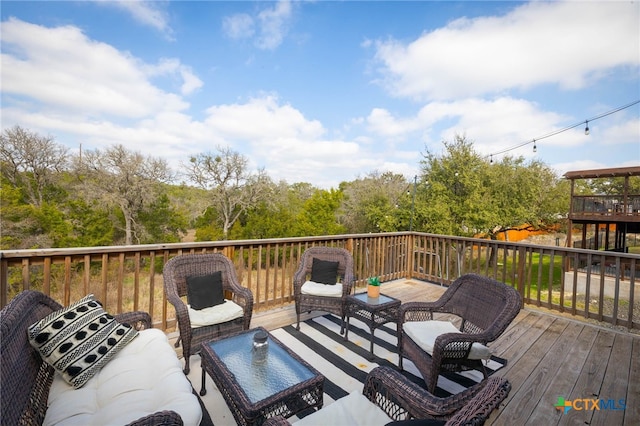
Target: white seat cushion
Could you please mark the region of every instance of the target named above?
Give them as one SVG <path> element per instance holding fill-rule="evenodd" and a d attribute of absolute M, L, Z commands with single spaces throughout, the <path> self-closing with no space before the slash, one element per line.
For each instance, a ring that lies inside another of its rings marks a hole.
<path fill-rule="evenodd" d="M 436 338 L 442 334 L 451 333 L 461 333 L 451 322 L 445 321 L 415 321 L 413 322 L 407 322 L 403 324 L 403 330 L 416 344 L 430 355 L 432 356 Z M 475 342 L 472 345 L 468 359 L 478 360 L 479 359 L 489 359 L 491 356 L 491 350 L 485 345 Z"/>
<path fill-rule="evenodd" d="M 65 382 L 60 374 L 56 372 L 48 397 L 48 407 L 43 425 L 124 425 L 140 418 L 159 411 L 172 410 L 180 415 L 185 425 L 198 425 L 202 417 L 202 411 L 196 396 L 192 392 L 191 384 L 182 371 L 182 366 L 165 333 L 157 329 L 140 330 L 138 337 L 134 339 L 117 354 L 81 388 L 77 389 Z"/>
<path fill-rule="evenodd" d="M 309 295 L 331 297 L 342 297 L 342 293 L 343 289 L 341 283 L 332 284 L 328 284 L 318 283 L 311 281 L 306 281 L 301 288 L 301 293 Z"/>
<path fill-rule="evenodd" d="M 316 426 L 320 425 L 345 426 L 370 426 L 385 425 L 393 420 L 379 407 L 368 400 L 361 392 L 355 391 L 346 396 L 337 400 L 333 403 L 305 417 L 294 423 L 297 426 Z"/>
<path fill-rule="evenodd" d="M 210 325 L 223 323 L 237 318 L 241 318 L 244 314 L 243 308 L 231 300 L 225 300 L 225 303 L 224 303 L 199 310 L 192 309 L 188 304 L 188 313 L 192 328 L 196 328 Z"/>

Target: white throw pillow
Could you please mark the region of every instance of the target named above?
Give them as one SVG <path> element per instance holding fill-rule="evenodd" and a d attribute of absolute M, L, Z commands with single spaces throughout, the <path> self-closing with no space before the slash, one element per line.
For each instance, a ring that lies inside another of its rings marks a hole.
<path fill-rule="evenodd" d="M 309 295 L 331 297 L 342 297 L 343 288 L 341 283 L 332 284 L 328 284 L 318 283 L 311 281 L 306 281 L 301 288 L 301 293 Z"/>
<path fill-rule="evenodd" d="M 361 392 L 355 391 L 346 396 L 337 400 L 333 403 L 305 417 L 294 423 L 297 426 L 316 426 L 320 425 L 345 426 L 381 426 L 393 421 L 382 409 L 367 399 Z"/>
<path fill-rule="evenodd" d="M 196 328 L 216 324 L 220 324 L 237 318 L 241 318 L 244 314 L 243 308 L 231 300 L 226 300 L 224 303 L 199 310 L 192 309 L 188 304 L 188 312 L 192 328 Z"/>
<path fill-rule="evenodd" d="M 432 356 L 436 338 L 442 334 L 451 333 L 461 333 L 450 321 L 414 321 L 412 322 L 407 322 L 403 324 L 403 329 L 406 333 L 416 344 L 430 355 Z M 471 350 L 468 359 L 476 360 L 481 359 L 490 359 L 492 352 L 487 346 L 477 342 L 472 344 Z"/>

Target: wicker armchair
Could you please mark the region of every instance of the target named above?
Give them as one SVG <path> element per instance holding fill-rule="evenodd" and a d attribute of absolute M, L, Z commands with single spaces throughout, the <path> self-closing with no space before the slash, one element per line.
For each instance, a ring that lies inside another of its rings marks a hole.
<path fill-rule="evenodd" d="M 429 391 L 434 393 L 440 371 L 457 371 L 476 369 L 482 371 L 486 379 L 487 374 L 481 359 L 469 359 L 473 343 L 486 345 L 499 337 L 518 314 L 522 305 L 521 297 L 515 289 L 493 279 L 473 274 L 467 274 L 456 279 L 439 299 L 433 302 L 410 302 L 402 304 L 399 310 L 398 328 L 399 332 L 398 340 L 399 366 L 402 371 L 403 357 L 411 360 L 422 374 Z M 448 332 L 435 338 L 432 355 L 427 352 L 407 334 L 406 324 L 413 321 L 425 321 L 434 320 L 433 313 L 453 314 L 461 319 L 459 332 Z"/>
<path fill-rule="evenodd" d="M 367 377 L 363 390 L 363 395 L 371 402 L 379 407 L 394 421 L 421 419 L 441 421 L 447 426 L 460 425 L 483 425 L 491 414 L 508 395 L 511 389 L 511 384 L 504 378 L 496 376 L 473 386 L 460 393 L 444 398 L 437 397 L 429 393 L 422 387 L 410 381 L 397 371 L 390 368 L 381 366 L 372 370 Z M 264 426 L 285 426 L 290 424 L 288 420 L 281 416 L 277 416 L 266 420 Z M 340 419 L 335 419 L 335 424 L 340 424 Z"/>
<path fill-rule="evenodd" d="M 42 360 L 40 356 L 29 343 L 27 336 L 27 328 L 33 323 L 62 308 L 60 304 L 41 292 L 26 290 L 16 296 L 0 311 L 0 366 L 1 370 L 0 383 L 1 402 L 0 403 L 2 424 L 13 425 L 23 424 L 32 425 L 42 424 L 48 407 L 48 396 L 54 378 L 55 370 Z M 173 411 L 160 411 L 134 421 L 129 425 L 183 425 L 180 415 Z M 115 315 L 116 320 L 121 323 L 126 323 L 139 330 L 152 328 L 151 319 L 148 313 L 139 311 Z"/>
<path fill-rule="evenodd" d="M 341 334 L 344 332 L 344 325 L 345 311 L 344 309 L 345 297 L 351 293 L 354 285 L 353 258 L 350 252 L 342 248 L 328 247 L 311 247 L 306 249 L 301 258 L 299 266 L 294 275 L 294 292 L 297 321 L 297 329 L 300 330 L 300 316 L 302 312 L 309 312 L 313 310 L 329 312 L 341 316 L 342 321 Z M 306 294 L 302 294 L 302 286 L 308 279 L 311 273 L 314 258 L 326 261 L 338 262 L 338 274 L 342 287 L 342 297 L 331 297 Z"/>
<path fill-rule="evenodd" d="M 234 266 L 230 259 L 220 253 L 211 253 L 207 254 L 193 254 L 176 256 L 166 263 L 163 270 L 164 288 L 167 299 L 175 308 L 179 331 L 179 338 L 176 344 L 176 348 L 182 341 L 185 364 L 184 373 L 188 374 L 190 370 L 189 360 L 190 356 L 199 352 L 201 344 L 218 337 L 232 334 L 249 328 L 253 310 L 253 296 L 250 290 L 241 286 L 238 280 Z M 187 305 L 183 299 L 187 294 L 187 277 L 208 275 L 218 271 L 222 271 L 222 286 L 227 298 L 231 295 L 231 300 L 242 307 L 244 312 L 243 316 L 227 322 L 194 328 L 192 328 Z"/>

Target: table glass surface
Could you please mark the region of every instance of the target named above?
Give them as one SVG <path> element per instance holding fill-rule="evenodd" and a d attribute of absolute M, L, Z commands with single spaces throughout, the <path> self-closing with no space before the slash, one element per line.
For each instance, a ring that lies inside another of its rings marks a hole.
<path fill-rule="evenodd" d="M 396 300 L 382 294 L 376 298 L 372 298 L 368 296 L 366 292 L 363 293 L 358 293 L 352 296 L 357 299 L 371 305 L 380 305 L 385 304 Z"/>
<path fill-rule="evenodd" d="M 237 382 L 244 391 L 251 403 L 255 403 L 298 384 L 315 377 L 314 373 L 295 359 L 283 348 L 268 337 L 268 355 L 263 363 L 256 363 L 252 361 L 253 355 L 252 349 L 254 332 L 248 332 L 208 344 L 226 366 L 229 371 L 234 375 Z"/>

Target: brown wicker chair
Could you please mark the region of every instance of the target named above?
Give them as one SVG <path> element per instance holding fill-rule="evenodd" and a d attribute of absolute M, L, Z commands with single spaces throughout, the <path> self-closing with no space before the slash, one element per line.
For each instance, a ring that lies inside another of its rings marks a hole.
<path fill-rule="evenodd" d="M 185 364 L 184 373 L 188 374 L 190 370 L 189 360 L 190 356 L 199 352 L 201 344 L 218 337 L 232 334 L 249 328 L 253 310 L 253 296 L 250 290 L 240 285 L 233 262 L 221 253 L 209 253 L 207 254 L 193 254 L 176 256 L 166 263 L 163 270 L 164 286 L 166 296 L 168 300 L 175 308 L 179 331 L 179 338 L 176 344 L 176 348 L 182 341 Z M 218 271 L 222 271 L 222 278 L 223 290 L 228 298 L 230 293 L 231 299 L 243 308 L 244 312 L 243 316 L 234 320 L 202 327 L 192 328 L 187 305 L 183 299 L 187 294 L 187 277 L 208 275 Z"/>
<path fill-rule="evenodd" d="M 370 401 L 382 409 L 394 421 L 421 419 L 441 421 L 447 426 L 460 425 L 483 425 L 491 414 L 508 395 L 511 389 L 511 384 L 504 378 L 495 376 L 471 387 L 462 392 L 446 398 L 439 398 L 429 393 L 422 387 L 410 381 L 397 371 L 390 368 L 381 366 L 372 370 L 367 377 L 363 390 L 363 395 Z M 277 416 L 267 420 L 263 425 L 268 426 L 285 426 L 290 424 L 288 420 L 281 416 Z M 340 419 L 335 419 L 336 423 L 340 423 Z"/>
<path fill-rule="evenodd" d="M 47 402 L 55 371 L 52 367 L 45 363 L 37 352 L 29 343 L 27 335 L 27 327 L 63 307 L 60 304 L 41 292 L 26 290 L 17 295 L 0 311 L 0 366 L 1 370 L 0 383 L 1 400 L 0 404 L 1 412 L 0 418 L 3 425 L 42 425 L 48 407 Z M 129 425 L 183 425 L 180 415 L 173 411 L 160 411 L 134 421 Z M 128 324 L 139 330 L 151 328 L 151 318 L 147 312 L 136 311 L 115 315 L 117 321 Z"/>
<path fill-rule="evenodd" d="M 354 285 L 353 258 L 350 252 L 342 248 L 330 247 L 309 247 L 302 255 L 299 266 L 294 275 L 294 292 L 297 320 L 297 329 L 300 330 L 300 316 L 302 312 L 309 312 L 314 310 L 329 312 L 341 316 L 342 321 L 341 334 L 344 332 L 344 325 L 345 311 L 344 309 L 345 297 L 351 293 Z M 338 274 L 342 287 L 342 297 L 331 297 L 303 294 L 301 290 L 302 286 L 307 280 L 311 273 L 314 258 L 326 261 L 338 262 Z"/>
<path fill-rule="evenodd" d="M 468 359 L 472 344 L 476 342 L 486 345 L 499 337 L 520 311 L 522 304 L 521 297 L 515 289 L 493 279 L 473 274 L 467 274 L 456 279 L 439 299 L 433 302 L 410 302 L 402 304 L 399 310 L 398 331 L 399 366 L 402 371 L 403 356 L 412 361 L 421 373 L 430 392 L 434 393 L 440 371 L 457 371 L 476 369 L 482 371 L 486 379 L 487 374 L 481 359 Z M 404 325 L 411 321 L 424 321 L 433 320 L 433 313 L 453 314 L 461 319 L 460 333 L 448 333 L 438 336 L 435 340 L 433 351 L 431 356 L 407 335 Z"/>

